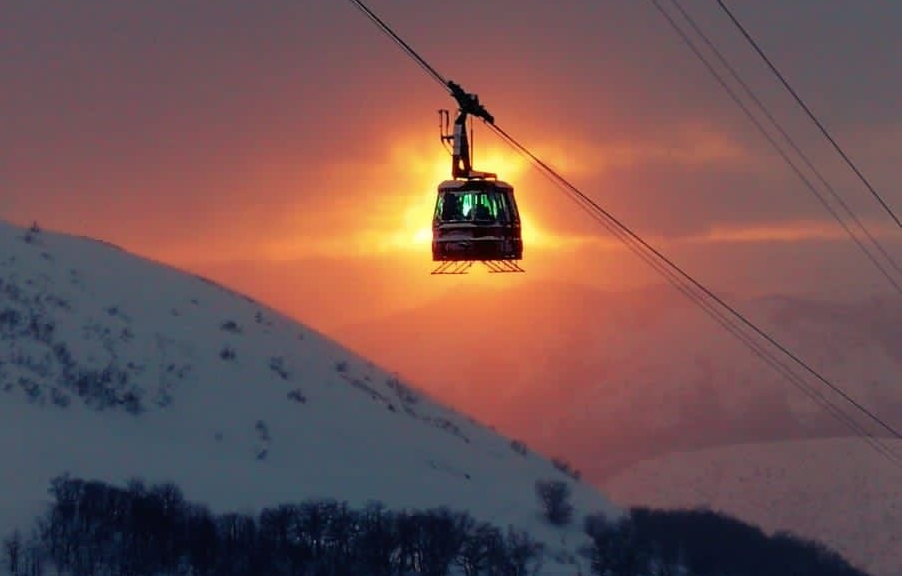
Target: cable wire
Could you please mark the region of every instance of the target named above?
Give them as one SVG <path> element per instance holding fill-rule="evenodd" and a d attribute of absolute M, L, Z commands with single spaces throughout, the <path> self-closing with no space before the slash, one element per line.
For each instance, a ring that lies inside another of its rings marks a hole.
<path fill-rule="evenodd" d="M 828 380 L 765 332 L 657 250 L 581 191 L 496 124 L 487 122 L 492 130 L 519 151 L 527 156 L 550 177 L 578 199 L 584 209 L 591 210 L 595 217 L 605 219 L 606 228 L 616 230 L 617 238 L 628 240 L 628 245 L 646 251 L 646 256 L 652 255 L 663 263 L 667 278 L 676 278 L 684 289 L 697 289 L 728 312 L 742 324 L 751 329 L 864 414 L 896 438 L 902 438 L 899 432 L 871 411 L 852 398 L 840 388 Z M 447 87 L 447 81 L 417 54 L 386 25 L 358 0 L 350 0 L 360 8 L 386 33 L 391 37 L 433 77 Z M 867 436 L 876 441 L 871 434 L 861 429 Z M 889 448 L 889 458 L 895 458 L 895 455 Z M 854 421 L 846 415 L 847 423 Z M 735 336 L 739 336 L 735 331 L 728 329 Z"/>
<path fill-rule="evenodd" d="M 813 401 L 822 405 L 825 410 L 859 435 L 873 448 L 889 460 L 902 467 L 902 457 L 896 455 L 890 447 L 872 435 L 858 422 L 846 414 L 820 392 L 811 387 L 807 382 L 783 361 L 775 358 L 773 354 L 756 341 L 733 320 L 693 290 L 692 286 L 646 252 L 642 251 L 641 246 L 613 225 L 581 198 L 565 187 L 551 174 L 539 166 L 541 174 L 566 192 L 595 220 L 600 223 L 623 243 L 641 259 L 658 272 L 675 288 L 704 311 L 711 318 L 743 343 L 760 359 L 769 365 Z M 517 143 L 503 134 L 499 133 L 500 137 L 532 162 L 530 154 Z"/>
<path fill-rule="evenodd" d="M 446 89 L 448 89 L 448 81 L 430 65 L 386 24 L 381 19 L 359 0 L 349 0 L 356 6 L 369 18 L 387 34 L 433 78 Z"/>
<path fill-rule="evenodd" d="M 732 99 L 743 111 L 751 121 L 816 198 L 833 217 L 855 243 L 898 293 L 902 294 L 902 285 L 868 249 L 809 179 L 803 173 L 731 88 L 713 66 L 701 53 L 692 41 L 660 4 L 657 0 L 650 0 L 671 26 Z M 698 27 L 689 14 L 684 11 L 678 0 L 671 0 L 725 66 L 796 152 L 816 175 L 837 201 L 857 224 L 897 273 L 902 277 L 902 270 L 892 257 L 880 244 L 855 215 L 848 206 L 783 129 L 760 100 L 729 64 L 714 45 Z"/>
<path fill-rule="evenodd" d="M 849 166 L 899 227 L 902 228 L 902 221 L 892 210 L 839 145 L 787 81 L 759 46 L 746 29 L 738 20 L 722 0 L 717 0 L 718 4 L 770 68 L 793 97 Z"/>
<path fill-rule="evenodd" d="M 583 202 L 605 218 L 633 241 L 662 261 L 668 268 L 719 305 L 738 320 L 787 356 L 809 373 L 831 389 L 897 439 L 902 439 L 902 434 L 852 397 L 838 386 L 831 382 L 768 334 L 754 324 L 739 312 L 639 236 L 610 213 L 582 192 L 547 164 L 536 156 L 495 123 L 489 126 L 503 138 L 523 153 L 571 192 L 579 197 Z"/>

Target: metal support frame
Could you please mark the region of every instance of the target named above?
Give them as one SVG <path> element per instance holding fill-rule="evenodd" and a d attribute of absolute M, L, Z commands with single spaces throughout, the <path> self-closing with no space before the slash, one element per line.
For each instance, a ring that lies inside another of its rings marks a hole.
<path fill-rule="evenodd" d="M 494 124 L 494 117 L 480 104 L 477 96 L 466 92 L 456 83 L 448 81 L 447 85 L 458 105 L 458 114 L 451 131 L 449 111 L 443 109 L 439 111 L 440 139 L 444 145 L 451 144 L 452 160 L 452 177 L 456 179 L 463 178 L 469 180 L 498 178 L 495 173 L 484 172 L 473 170 L 471 162 L 471 147 L 467 134 L 467 116 L 475 116 L 490 124 Z M 526 272 L 517 262 L 510 260 L 451 260 L 441 262 L 430 274 L 435 275 L 458 275 L 467 274 L 475 261 L 481 262 L 488 269 L 489 273 L 505 273 Z"/>
<path fill-rule="evenodd" d="M 455 261 L 444 261 L 435 268 L 431 273 L 433 275 L 460 275 L 467 274 L 475 261 L 471 260 L 457 260 Z M 508 260 L 479 260 L 488 270 L 489 273 L 524 273 L 525 271 L 516 261 Z"/>
<path fill-rule="evenodd" d="M 481 262 L 488 268 L 490 273 L 522 273 L 526 271 L 515 261 L 511 260 L 486 260 Z"/>
<path fill-rule="evenodd" d="M 451 260 L 449 261 L 444 261 L 431 272 L 432 275 L 443 275 L 462 274 L 466 274 L 468 269 L 472 266 L 473 261 L 455 261 Z"/>

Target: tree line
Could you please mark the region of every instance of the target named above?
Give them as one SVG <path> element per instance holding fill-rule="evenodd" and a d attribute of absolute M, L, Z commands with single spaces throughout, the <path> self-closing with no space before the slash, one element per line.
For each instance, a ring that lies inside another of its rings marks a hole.
<path fill-rule="evenodd" d="M 612 520 L 602 515 L 589 515 L 584 520 L 584 528 L 593 543 L 587 551 L 593 573 L 604 576 L 867 576 L 867 574 L 853 567 L 842 557 L 822 544 L 782 531 L 768 537 L 761 529 L 708 509 L 678 510 L 656 510 L 637 506 L 620 519 Z"/>
<path fill-rule="evenodd" d="M 149 486 L 135 479 L 122 488 L 97 481 L 82 480 L 63 475 L 51 481 L 52 502 L 27 538 L 17 531 L 3 540 L 1 574 L 40 576 L 59 573 L 75 576 L 380 576 L 445 576 L 452 572 L 466 576 L 527 576 L 542 567 L 546 550 L 525 532 L 509 527 L 505 530 L 445 507 L 410 511 L 392 511 L 375 501 L 358 510 L 334 499 L 309 500 L 267 508 L 254 515 L 238 513 L 213 514 L 207 507 L 186 501 L 177 485 L 164 483 Z M 600 513 L 584 516 L 582 528 L 590 542 L 579 551 L 591 573 L 603 576 L 867 576 L 825 546 L 782 532 L 769 537 L 758 528 L 710 510 L 658 510 L 634 508 L 616 519 Z M 559 480 L 536 482 L 536 497 L 546 522 L 557 527 L 573 523 L 569 486 Z"/>
<path fill-rule="evenodd" d="M 402 576 L 415 573 L 430 576 L 445 576 L 455 566 L 467 575 L 524 576 L 541 560 L 541 547 L 528 534 L 510 527 L 505 531 L 474 519 L 468 514 L 443 507 L 416 511 L 390 511 L 377 501 L 357 510 L 335 500 L 311 500 L 264 509 L 255 515 L 237 513 L 213 514 L 204 506 L 187 502 L 177 486 L 168 482 L 147 487 L 140 481 L 132 481 L 124 488 L 63 476 L 53 479 L 50 490 L 53 501 L 28 540 L 18 532 L 4 540 L 4 563 L 13 576 L 44 576 L 48 567 L 75 576 L 154 576 L 158 575 L 227 576 Z"/>

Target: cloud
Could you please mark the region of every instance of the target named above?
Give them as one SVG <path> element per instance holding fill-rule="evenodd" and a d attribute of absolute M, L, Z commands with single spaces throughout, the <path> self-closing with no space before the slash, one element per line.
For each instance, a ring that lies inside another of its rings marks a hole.
<path fill-rule="evenodd" d="M 683 238 L 682 242 L 695 243 L 739 243 L 762 242 L 850 241 L 850 237 L 843 227 L 836 222 L 808 221 L 795 222 L 763 223 L 747 226 L 716 226 L 704 233 L 694 236 Z M 902 231 L 889 225 L 878 226 L 873 222 L 862 222 L 869 234 L 879 242 L 882 239 L 892 241 L 902 239 Z M 847 226 L 863 243 L 868 244 L 868 237 L 856 226 L 847 222 Z"/>
<path fill-rule="evenodd" d="M 708 166 L 727 167 L 745 169 L 755 164 L 755 155 L 734 137 L 710 123 L 698 120 L 673 124 L 653 138 L 643 136 L 596 142 L 574 139 L 549 145 L 538 145 L 534 147 L 538 156 L 561 172 L 580 175 L 601 176 L 614 170 L 637 169 L 665 165 L 702 169 Z"/>

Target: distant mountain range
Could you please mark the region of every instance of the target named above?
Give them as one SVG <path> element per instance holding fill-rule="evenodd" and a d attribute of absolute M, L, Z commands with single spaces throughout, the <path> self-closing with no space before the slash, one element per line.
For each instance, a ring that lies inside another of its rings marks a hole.
<path fill-rule="evenodd" d="M 394 367 L 444 400 L 549 453 L 563 457 L 623 506 L 671 507 L 709 505 L 770 530 L 787 529 L 836 547 L 858 564 L 882 576 L 902 575 L 902 525 L 899 470 L 861 440 L 843 439 L 852 432 L 669 286 L 614 294 L 566 284 L 534 284 L 514 291 L 463 290 L 416 310 L 347 328 L 337 334 L 340 340 L 380 362 Z M 731 298 L 725 299 L 858 401 L 895 426 L 902 424 L 902 298 L 895 295 L 850 301 L 825 301 L 801 297 Z M 856 411 L 815 379 L 806 377 L 807 384 L 853 416 Z M 856 416 L 856 420 L 886 440 L 886 432 Z M 893 444 L 896 454 L 902 456 L 902 444 Z"/>
<path fill-rule="evenodd" d="M 383 365 L 389 365 L 442 400 L 547 452 L 569 459 L 593 481 L 600 481 L 640 460 L 671 452 L 743 443 L 850 435 L 850 430 L 670 286 L 617 293 L 564 284 L 536 283 L 515 290 L 468 289 L 450 292 L 444 298 L 417 309 L 350 326 L 334 334 L 339 340 Z M 820 301 L 801 297 L 772 297 L 742 300 L 725 296 L 726 300 L 839 387 L 889 422 L 902 423 L 902 296 L 889 296 L 849 302 Z M 803 370 L 798 369 L 810 388 L 834 401 L 853 416 L 854 409 Z M 795 367 L 785 356 L 777 357 Z"/>
<path fill-rule="evenodd" d="M 758 525 L 767 531 L 786 530 L 820 540 L 841 553 L 854 564 L 877 576 L 896 576 L 902 573 L 902 469 L 865 446 L 860 439 L 837 438 L 813 440 L 740 445 L 671 454 L 639 463 L 611 478 L 603 484 L 604 491 L 623 506 L 638 505 L 668 508 L 705 506 Z M 887 443 L 897 454 L 902 455 L 902 440 Z"/>

